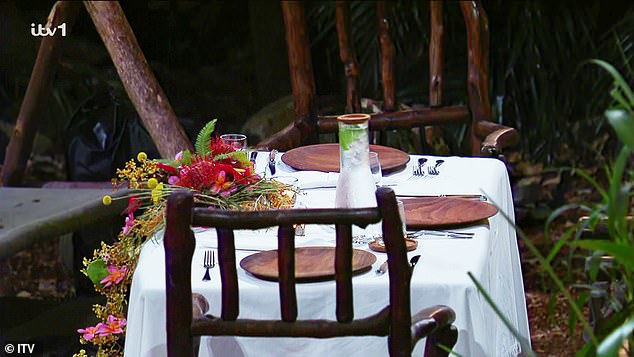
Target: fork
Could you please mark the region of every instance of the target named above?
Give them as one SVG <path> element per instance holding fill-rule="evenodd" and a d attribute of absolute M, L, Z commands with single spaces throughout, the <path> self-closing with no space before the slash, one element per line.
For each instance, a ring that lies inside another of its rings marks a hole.
<path fill-rule="evenodd" d="M 210 268 L 214 268 L 216 263 L 215 260 L 215 252 L 212 250 L 206 250 L 204 254 L 204 261 L 203 265 L 206 269 L 205 275 L 204 276 L 202 280 L 207 281 L 211 280 L 210 276 L 209 271 Z"/>
<path fill-rule="evenodd" d="M 420 158 L 419 160 L 418 158 L 418 164 L 415 168 L 414 166 L 413 169 L 412 176 L 408 179 L 412 179 L 416 177 L 421 177 L 425 176 L 425 173 L 424 166 L 428 159 L 424 158 Z"/>
<path fill-rule="evenodd" d="M 438 167 L 445 162 L 443 161 L 445 160 L 437 160 L 434 166 L 432 167 L 428 167 L 428 174 L 431 175 L 439 175 Z"/>
<path fill-rule="evenodd" d="M 415 232 L 406 234 L 408 238 L 417 238 L 423 236 L 436 236 L 449 238 L 462 239 L 469 239 L 473 238 L 474 234 L 473 232 L 467 232 L 445 231 L 421 230 Z"/>

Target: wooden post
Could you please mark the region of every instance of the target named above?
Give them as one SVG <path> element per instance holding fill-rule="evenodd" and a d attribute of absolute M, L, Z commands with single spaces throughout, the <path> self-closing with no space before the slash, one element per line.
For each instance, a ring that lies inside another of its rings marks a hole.
<path fill-rule="evenodd" d="M 467 34 L 468 58 L 468 88 L 470 107 L 474 122 L 491 119 L 491 112 L 489 94 L 489 60 L 488 56 L 489 48 L 489 39 L 488 18 L 480 2 L 475 0 L 469 1 L 459 2 L 465 22 Z M 472 125 L 470 131 L 472 155 L 476 156 L 480 155 L 480 142 L 476 135 L 474 125 Z"/>
<path fill-rule="evenodd" d="M 379 29 L 379 40 L 381 52 L 381 59 L 382 75 L 384 99 L 383 110 L 389 112 L 394 111 L 396 107 L 395 80 L 395 69 L 394 65 L 395 53 L 395 49 L 389 33 L 390 29 L 389 20 L 386 13 L 386 1 L 382 0 L 377 2 L 377 17 Z"/>
<path fill-rule="evenodd" d="M 163 91 L 150 68 L 119 3 L 108 1 L 84 1 L 85 6 L 92 19 L 95 26 L 111 57 L 128 95 L 162 156 L 166 158 L 173 158 L 179 151 L 187 149 L 193 150 L 193 146 L 187 137 Z"/>
<path fill-rule="evenodd" d="M 443 78 L 444 56 L 444 36 L 443 13 L 443 0 L 430 2 L 431 30 L 429 49 L 430 81 L 429 96 L 429 106 L 434 107 L 441 106 L 443 98 Z"/>
<path fill-rule="evenodd" d="M 314 103 L 316 90 L 315 84 L 309 43 L 306 31 L 306 26 L 303 2 L 297 1 L 282 1 L 282 6 L 284 22 L 286 30 L 286 39 L 288 50 L 288 55 L 290 75 L 294 100 L 295 112 L 297 117 L 296 121 L 303 121 L 316 128 L 316 122 L 317 118 Z"/>
<path fill-rule="evenodd" d="M 346 113 L 361 113 L 361 107 L 358 82 L 359 74 L 359 67 L 352 43 L 352 39 L 350 27 L 350 3 L 347 1 L 336 1 L 336 22 L 339 46 L 340 58 L 344 66 L 344 72 L 346 79 Z"/>
<path fill-rule="evenodd" d="M 46 36 L 42 38 L 37 56 L 27 88 L 5 156 L 4 164 L 1 171 L 2 186 L 15 186 L 21 183 L 29 156 L 32 150 L 34 137 L 37 130 L 37 117 L 44 97 L 56 70 L 61 50 L 63 38 L 58 28 L 54 36 Z M 54 4 L 49 15 L 46 27 L 51 29 L 65 23 L 65 30 L 69 32 L 80 8 L 79 3 L 68 1 L 59 1 Z"/>

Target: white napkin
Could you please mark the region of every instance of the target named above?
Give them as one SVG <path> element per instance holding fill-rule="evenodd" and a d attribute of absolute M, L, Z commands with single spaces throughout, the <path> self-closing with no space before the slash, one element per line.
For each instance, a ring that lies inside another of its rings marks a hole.
<path fill-rule="evenodd" d="M 336 187 L 339 176 L 338 172 L 303 171 L 295 171 L 286 175 L 283 173 L 273 176 L 272 178 L 283 176 L 291 176 L 298 179 L 298 187 L 301 189 L 308 189 L 321 188 Z M 395 185 L 407 178 L 400 175 L 399 176 L 389 177 L 383 177 L 380 185 L 389 186 Z"/>

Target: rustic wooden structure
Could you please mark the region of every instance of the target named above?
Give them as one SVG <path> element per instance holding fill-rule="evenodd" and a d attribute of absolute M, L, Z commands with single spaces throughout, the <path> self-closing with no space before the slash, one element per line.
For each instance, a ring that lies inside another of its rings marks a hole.
<path fill-rule="evenodd" d="M 228 335 L 262 337 L 303 337 L 326 338 L 341 336 L 361 336 L 365 335 L 388 336 L 388 347 L 391 356 L 409 356 L 416 342 L 427 336 L 425 356 L 448 356 L 446 352 L 436 345 L 440 343 L 451 348 L 457 340 L 457 330 L 452 324 L 455 318 L 453 310 L 446 306 L 439 305 L 425 309 L 412 316 L 410 310 L 410 269 L 394 192 L 388 188 L 379 188 L 376 194 L 379 208 L 353 209 L 315 209 L 251 212 L 239 212 L 193 208 L 193 198 L 190 192 L 178 192 L 171 195 L 168 200 L 164 242 L 166 253 L 166 275 L 167 343 L 169 356 L 191 355 L 194 351 L 191 337 L 203 335 Z M 337 320 L 298 320 L 294 265 L 294 224 L 336 224 L 335 284 Z M 233 229 L 257 229 L 279 225 L 278 236 L 279 289 L 282 317 L 278 320 L 256 320 L 239 318 L 239 298 L 234 236 Z M 389 264 L 390 304 L 370 317 L 354 319 L 352 280 L 352 224 L 364 226 L 382 220 L 383 235 Z M 221 302 L 221 316 L 207 316 L 192 319 L 191 264 L 195 243 L 191 225 L 213 227 L 217 230 L 219 263 L 222 283 Z"/>
<path fill-rule="evenodd" d="M 4 187 L 0 189 L 0 259 L 7 258 L 33 244 L 96 224 L 103 224 L 104 220 L 114 217 L 119 217 L 127 204 L 127 199 L 114 200 L 110 206 L 104 206 L 102 199 L 103 195 L 111 193 L 111 188 L 99 187 L 99 184 L 82 183 L 69 187 L 66 182 L 61 186 L 51 186 L 47 189 Z M 116 198 L 123 197 L 130 191 L 124 190 L 112 195 Z"/>
<path fill-rule="evenodd" d="M 93 21 L 97 30 L 109 52 L 124 86 L 143 123 L 148 130 L 161 155 L 166 158 L 171 158 L 182 149 L 192 149 L 192 146 L 172 109 L 166 96 L 152 72 L 143 54 L 118 2 L 104 1 L 85 1 L 84 4 Z M 7 187 L 20 184 L 28 158 L 32 149 L 33 139 L 37 130 L 37 115 L 56 68 L 63 40 L 60 34 L 43 38 L 14 130 L 8 146 L 2 171 L 2 184 Z M 46 27 L 55 27 L 65 22 L 69 30 L 81 7 L 79 2 L 69 1 L 58 1 L 53 7 Z"/>
<path fill-rule="evenodd" d="M 497 156 L 504 148 L 517 144 L 519 137 L 515 129 L 492 122 L 489 98 L 489 74 L 488 63 L 489 39 L 488 20 L 480 1 L 463 1 L 459 2 L 466 24 L 468 53 L 468 84 L 469 106 L 443 106 L 443 51 L 444 29 L 442 15 L 443 0 L 430 2 L 431 30 L 429 49 L 430 64 L 429 107 L 401 111 L 396 100 L 395 65 L 395 48 L 390 36 L 389 1 L 377 1 L 378 35 L 381 53 L 381 75 L 383 86 L 383 112 L 373 114 L 370 123 L 371 130 L 402 129 L 452 123 L 465 123 L 469 125 L 469 141 L 473 155 Z M 263 148 L 284 150 L 314 142 L 320 133 L 336 132 L 336 116 L 318 116 L 315 107 L 315 88 L 305 21 L 303 1 L 285 1 L 282 5 L 285 22 L 292 88 L 295 101 L 296 121 L 258 145 Z M 350 19 L 350 3 L 345 1 L 336 1 L 336 21 L 341 60 L 343 64 L 346 81 L 346 112 L 358 112 L 361 106 L 358 80 L 359 72 L 357 59 L 351 42 Z"/>
<path fill-rule="evenodd" d="M 23 101 L 21 105 L 15 127 L 12 133 L 5 155 L 4 164 L 1 168 L 2 185 L 7 186 L 16 185 L 20 183 L 26 167 L 26 163 L 31 153 L 34 139 L 37 129 L 37 118 L 41 109 L 41 104 L 46 97 L 50 82 L 54 76 L 59 59 L 62 36 L 43 36 Z M 81 5 L 79 2 L 63 1 L 55 4 L 50 12 L 47 23 L 47 28 L 55 28 L 61 24 L 66 22 L 69 32 Z"/>

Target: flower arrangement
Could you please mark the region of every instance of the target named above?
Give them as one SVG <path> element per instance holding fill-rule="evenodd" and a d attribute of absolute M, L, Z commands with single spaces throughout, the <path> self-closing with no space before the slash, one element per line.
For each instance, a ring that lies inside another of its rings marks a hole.
<path fill-rule="evenodd" d="M 264 210 L 293 206 L 293 196 L 288 192 L 296 192 L 296 188 L 255 174 L 253 164 L 248 160 L 246 151 L 237 151 L 231 146 L 212 136 L 216 122 L 215 118 L 203 128 L 197 137 L 194 153 L 183 151 L 172 160 L 150 160 L 143 151 L 137 155 L 136 161 L 132 159 L 121 169 L 117 169 L 117 178 L 113 179 L 114 188 L 128 187 L 132 192 L 123 197 L 114 198 L 109 195 L 103 196 L 103 204 L 110 205 L 114 199 L 128 199 L 128 205 L 124 212 L 125 223 L 115 242 L 111 245 L 102 242 L 91 258 L 84 258 L 84 267 L 82 271 L 93 283 L 96 291 L 107 298 L 106 305 L 93 305 L 93 311 L 100 322 L 96 325 L 78 329 L 81 344 L 92 343 L 97 349 L 97 356 L 123 356 L 123 347 L 120 342 L 125 333 L 127 304 L 127 294 L 142 245 L 164 227 L 166 199 L 172 191 L 187 189 L 193 191 L 195 204 L 224 209 L 251 210 Z M 74 356 L 87 356 L 86 351 L 82 350 Z"/>

